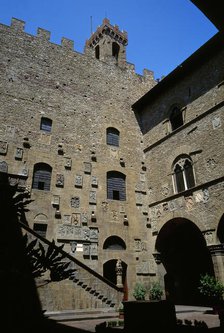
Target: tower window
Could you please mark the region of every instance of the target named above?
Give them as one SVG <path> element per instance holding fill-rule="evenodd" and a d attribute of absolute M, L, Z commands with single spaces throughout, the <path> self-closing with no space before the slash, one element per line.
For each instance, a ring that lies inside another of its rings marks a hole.
<path fill-rule="evenodd" d="M 39 163 L 34 166 L 33 180 L 32 187 L 34 189 L 49 191 L 50 191 L 50 187 L 51 179 L 52 168 L 47 164 L 43 163 Z"/>
<path fill-rule="evenodd" d="M 41 118 L 40 129 L 46 132 L 51 132 L 52 126 L 52 120 L 48 118 L 43 117 Z"/>
<path fill-rule="evenodd" d="M 95 55 L 96 59 L 100 59 L 100 51 L 99 46 L 98 44 L 95 48 Z"/>
<path fill-rule="evenodd" d="M 119 131 L 115 128 L 109 127 L 111 128 L 107 128 L 107 144 L 110 145 L 117 146 L 118 148 L 119 144 Z"/>
<path fill-rule="evenodd" d="M 108 199 L 124 201 L 126 200 L 126 192 L 125 175 L 119 172 L 115 171 L 109 171 L 107 174 L 107 197 Z"/>
<path fill-rule="evenodd" d="M 116 58 L 116 60 L 118 60 L 119 52 L 120 48 L 118 44 L 115 42 L 113 42 L 112 45 L 112 56 Z"/>
<path fill-rule="evenodd" d="M 183 117 L 182 112 L 179 108 L 175 106 L 172 110 L 170 116 L 170 120 L 171 126 L 173 131 L 183 125 Z"/>
<path fill-rule="evenodd" d="M 195 186 L 194 174 L 193 171 L 192 162 L 190 158 L 186 157 L 178 159 L 176 163 L 174 165 L 173 174 L 174 176 L 175 192 L 179 193 Z"/>

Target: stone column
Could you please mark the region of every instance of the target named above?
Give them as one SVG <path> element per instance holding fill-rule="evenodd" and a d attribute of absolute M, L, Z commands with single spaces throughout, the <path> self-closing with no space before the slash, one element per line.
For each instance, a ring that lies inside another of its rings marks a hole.
<path fill-rule="evenodd" d="M 117 281 L 116 286 L 120 288 L 123 288 L 122 277 L 122 273 L 123 269 L 122 268 L 122 264 L 121 259 L 118 259 L 117 261 L 115 271 L 116 269 L 116 279 Z"/>

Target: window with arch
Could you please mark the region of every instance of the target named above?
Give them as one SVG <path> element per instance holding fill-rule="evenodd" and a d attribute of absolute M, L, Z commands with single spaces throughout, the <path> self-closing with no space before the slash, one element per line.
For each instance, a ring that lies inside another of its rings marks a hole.
<path fill-rule="evenodd" d="M 108 237 L 105 241 L 103 245 L 103 249 L 114 250 L 124 250 L 126 249 L 126 245 L 124 241 L 120 237 L 116 236 L 112 236 Z"/>
<path fill-rule="evenodd" d="M 42 117 L 41 120 L 40 125 L 40 129 L 46 132 L 51 132 L 52 126 L 52 120 L 48 118 L 44 117 Z"/>
<path fill-rule="evenodd" d="M 39 234 L 41 236 L 45 238 L 46 238 L 47 228 L 47 224 L 39 223 L 34 223 L 33 230 Z"/>
<path fill-rule="evenodd" d="M 178 193 L 186 190 L 191 188 L 195 186 L 195 182 L 193 169 L 192 162 L 191 158 L 188 156 L 183 156 L 178 158 L 174 164 L 173 169 L 174 182 L 175 192 Z"/>
<path fill-rule="evenodd" d="M 179 107 L 175 106 L 176 107 L 173 107 L 170 114 L 170 118 L 169 118 L 170 120 L 172 131 L 176 130 L 178 128 L 183 125 L 183 117 L 181 109 Z"/>
<path fill-rule="evenodd" d="M 107 144 L 110 145 L 116 146 L 119 147 L 119 139 L 120 133 L 116 128 L 110 127 L 108 128 L 107 129 L 106 134 Z"/>
<path fill-rule="evenodd" d="M 116 60 L 118 60 L 119 52 L 120 48 L 118 44 L 115 42 L 113 42 L 112 45 L 112 56 L 115 57 Z"/>
<path fill-rule="evenodd" d="M 51 166 L 47 164 L 43 163 L 36 163 L 34 167 L 33 177 L 32 188 L 35 189 L 47 191 L 50 191 L 51 178 L 52 170 Z"/>
<path fill-rule="evenodd" d="M 111 171 L 107 172 L 107 199 L 117 200 L 124 201 L 126 200 L 126 176 L 123 174 L 119 172 L 115 171 Z"/>

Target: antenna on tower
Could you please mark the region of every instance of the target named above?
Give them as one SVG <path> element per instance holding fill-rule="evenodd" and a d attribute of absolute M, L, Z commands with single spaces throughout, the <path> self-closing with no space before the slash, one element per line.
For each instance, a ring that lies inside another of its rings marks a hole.
<path fill-rule="evenodd" d="M 93 32 L 92 29 L 92 16 L 90 16 L 90 24 L 91 34 L 91 36 Z"/>

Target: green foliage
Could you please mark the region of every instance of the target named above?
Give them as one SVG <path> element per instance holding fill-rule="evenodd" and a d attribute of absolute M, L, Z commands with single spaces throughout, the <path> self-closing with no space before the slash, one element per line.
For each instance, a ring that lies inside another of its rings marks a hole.
<path fill-rule="evenodd" d="M 163 289 L 161 285 L 160 286 L 159 282 L 154 282 L 150 288 L 149 291 L 149 296 L 150 300 L 161 300 L 161 298 L 163 294 Z"/>
<path fill-rule="evenodd" d="M 133 293 L 133 297 L 134 296 L 136 300 L 145 300 L 146 291 L 146 287 L 144 286 L 145 285 L 139 282 L 137 282 L 134 287 Z"/>
<path fill-rule="evenodd" d="M 212 299 L 222 300 L 224 292 L 224 285 L 213 276 L 209 275 L 209 274 L 201 275 L 201 277 L 199 282 L 199 286 L 198 288 L 200 293 L 204 295 L 206 297 Z"/>

